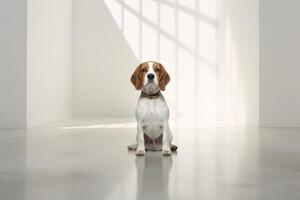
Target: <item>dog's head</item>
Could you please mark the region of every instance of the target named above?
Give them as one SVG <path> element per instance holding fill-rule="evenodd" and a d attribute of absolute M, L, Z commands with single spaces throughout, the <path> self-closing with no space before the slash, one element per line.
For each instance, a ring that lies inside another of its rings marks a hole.
<path fill-rule="evenodd" d="M 170 81 L 170 77 L 169 75 L 163 66 L 163 65 L 157 62 L 152 61 L 148 61 L 148 62 L 143 63 L 138 66 L 132 76 L 130 80 L 137 90 L 144 90 L 142 91 L 148 94 L 152 94 L 156 93 L 161 90 L 164 91 L 166 86 L 169 82 Z"/>

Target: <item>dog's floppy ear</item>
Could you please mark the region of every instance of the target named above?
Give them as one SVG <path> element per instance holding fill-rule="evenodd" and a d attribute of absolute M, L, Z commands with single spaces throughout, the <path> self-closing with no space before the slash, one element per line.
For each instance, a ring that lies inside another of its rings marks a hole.
<path fill-rule="evenodd" d="M 140 64 L 136 69 L 132 75 L 130 80 L 133 85 L 135 86 L 136 90 L 141 90 L 141 89 L 143 85 L 141 75 L 140 73 L 142 64 Z"/>
<path fill-rule="evenodd" d="M 166 86 L 170 81 L 170 77 L 166 70 L 165 69 L 162 64 L 158 64 L 160 65 L 161 73 L 159 81 L 159 86 L 162 91 L 164 91 Z"/>

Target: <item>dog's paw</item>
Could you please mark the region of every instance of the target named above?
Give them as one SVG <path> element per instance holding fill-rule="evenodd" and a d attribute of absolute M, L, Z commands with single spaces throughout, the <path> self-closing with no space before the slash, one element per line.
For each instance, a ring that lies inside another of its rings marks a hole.
<path fill-rule="evenodd" d="M 144 156 L 145 154 L 145 150 L 143 149 L 139 149 L 137 150 L 136 151 L 136 156 Z"/>
<path fill-rule="evenodd" d="M 172 155 L 172 151 L 169 149 L 163 149 L 162 151 L 162 155 L 165 156 L 171 156 Z"/>

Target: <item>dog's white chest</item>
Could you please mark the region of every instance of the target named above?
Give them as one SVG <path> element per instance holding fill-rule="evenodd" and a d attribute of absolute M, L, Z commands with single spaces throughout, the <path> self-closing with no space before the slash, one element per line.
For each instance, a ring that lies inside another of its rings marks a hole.
<path fill-rule="evenodd" d="M 167 105 L 163 97 L 158 97 L 160 98 L 154 99 L 140 98 L 137 105 L 136 111 L 136 115 L 137 121 L 138 121 L 142 123 L 143 130 L 148 136 L 152 138 L 156 138 L 158 137 L 162 134 L 162 130 L 166 121 L 168 121 L 169 115 L 169 110 Z"/>

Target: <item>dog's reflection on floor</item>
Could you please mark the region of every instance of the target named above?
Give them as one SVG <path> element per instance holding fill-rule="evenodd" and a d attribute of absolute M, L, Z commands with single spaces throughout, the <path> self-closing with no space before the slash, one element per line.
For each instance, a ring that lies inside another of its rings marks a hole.
<path fill-rule="evenodd" d="M 137 179 L 137 200 L 143 200 L 154 199 L 159 200 L 157 199 L 167 200 L 169 199 L 168 190 L 169 177 L 169 173 L 172 167 L 172 156 L 166 157 L 161 156 L 161 152 L 147 152 L 144 157 L 136 157 Z"/>

